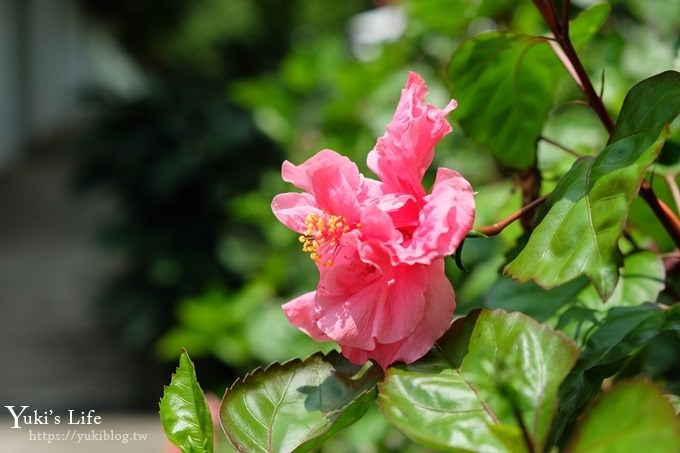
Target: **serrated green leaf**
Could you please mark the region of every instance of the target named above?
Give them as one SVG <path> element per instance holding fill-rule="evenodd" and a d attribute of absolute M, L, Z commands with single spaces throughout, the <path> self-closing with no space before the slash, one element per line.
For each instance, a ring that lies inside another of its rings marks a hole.
<path fill-rule="evenodd" d="M 657 453 L 675 453 L 680 451 L 680 421 L 676 416 L 672 405 L 655 386 L 644 381 L 638 380 L 618 384 L 608 392 L 586 413 L 585 418 L 578 428 L 567 449 L 571 453 L 639 452 L 646 451 Z"/>
<path fill-rule="evenodd" d="M 654 162 L 668 134 L 667 124 L 675 118 L 680 110 L 680 72 L 666 72 L 646 80 L 633 87 L 626 98 L 618 122 L 607 147 L 595 158 L 583 158 L 577 161 L 572 168 L 560 181 L 542 208 L 540 215 L 541 220 L 532 234 L 526 246 L 506 268 L 507 273 L 521 282 L 533 280 L 545 287 L 558 286 L 584 273 L 592 282 L 601 298 L 605 300 L 612 294 L 618 279 L 618 269 L 623 260 L 617 245 L 631 204 L 638 190 L 646 169 Z"/>
<path fill-rule="evenodd" d="M 416 364 L 389 368 L 385 379 L 379 386 L 379 404 L 386 417 L 413 440 L 429 447 L 446 450 L 498 452 L 515 451 L 528 451 L 527 440 L 531 442 L 533 451 L 542 451 L 556 407 L 558 386 L 574 364 L 578 354 L 575 344 L 564 336 L 522 314 L 482 310 L 457 320 L 449 331 L 437 344 L 434 351 Z"/>
<path fill-rule="evenodd" d="M 274 364 L 264 369 L 258 369 L 233 385 L 225 394 L 220 409 L 220 420 L 229 440 L 237 450 L 250 453 L 261 452 L 277 452 L 308 451 L 316 447 L 343 428 L 361 418 L 375 398 L 375 386 L 382 373 L 375 365 L 356 377 L 361 368 L 346 361 L 339 353 L 332 351 L 327 356 L 317 353 L 304 360 L 295 360 L 282 364 Z"/>
<path fill-rule="evenodd" d="M 185 453 L 211 453 L 213 449 L 213 427 L 212 418 L 204 394 L 197 381 L 194 366 L 185 350 L 180 356 L 179 365 L 171 380 L 170 385 L 165 387 L 163 396 L 160 402 L 160 415 L 163 428 L 169 440 Z"/>
<path fill-rule="evenodd" d="M 460 123 L 464 131 L 471 139 L 487 148 L 505 165 L 516 168 L 526 168 L 534 164 L 538 139 L 552 107 L 554 94 L 557 88 L 556 79 L 564 70 L 544 38 L 508 33 L 485 33 L 473 37 L 463 42 L 452 57 L 447 70 L 452 96 L 458 100 L 458 108 L 453 115 Z M 582 13 L 572 21 L 570 34 L 577 48 L 586 43 L 597 31 L 607 18 L 610 8 L 606 5 L 596 5 Z"/>
<path fill-rule="evenodd" d="M 563 443 L 565 434 L 571 430 L 577 417 L 599 391 L 603 380 L 615 375 L 624 367 L 628 358 L 660 333 L 667 331 L 680 332 L 680 306 L 675 306 L 667 310 L 662 310 L 651 303 L 633 307 L 613 307 L 590 336 L 575 367 L 566 378 L 560 389 L 560 405 L 554 435 L 558 443 Z"/>

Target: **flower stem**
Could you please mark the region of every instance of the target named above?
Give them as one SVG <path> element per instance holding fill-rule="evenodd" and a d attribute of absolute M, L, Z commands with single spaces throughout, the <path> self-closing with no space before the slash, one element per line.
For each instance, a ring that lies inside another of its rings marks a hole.
<path fill-rule="evenodd" d="M 640 192 L 641 197 L 645 200 L 671 237 L 676 245 L 676 247 L 680 247 L 680 220 L 674 213 L 662 200 L 658 199 L 653 190 L 651 185 L 647 180 L 643 180 L 641 185 Z"/>
<path fill-rule="evenodd" d="M 680 211 L 680 190 L 676 182 L 677 173 L 670 173 L 663 176 L 672 194 L 675 205 L 676 211 Z"/>
<path fill-rule="evenodd" d="M 523 206 L 517 211 L 502 220 L 491 225 L 476 227 L 474 230 L 486 236 L 493 236 L 500 233 L 509 225 L 546 201 L 546 196 L 543 196 Z"/>
<path fill-rule="evenodd" d="M 573 156 L 577 158 L 583 157 L 583 156 L 574 150 L 556 141 L 544 136 L 540 136 L 539 139 Z"/>

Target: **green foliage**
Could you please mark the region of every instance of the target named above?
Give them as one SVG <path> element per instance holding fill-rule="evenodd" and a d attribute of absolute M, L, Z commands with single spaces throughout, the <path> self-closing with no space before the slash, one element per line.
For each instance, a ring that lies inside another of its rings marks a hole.
<path fill-rule="evenodd" d="M 576 346 L 563 335 L 537 323 L 527 316 L 497 310 L 476 312 L 456 321 L 447 335 L 438 341 L 433 352 L 416 365 L 389 368 L 385 381 L 380 384 L 380 406 L 386 417 L 417 442 L 438 449 L 453 449 L 467 451 L 542 451 L 557 405 L 557 388 L 572 367 L 578 354 Z"/>
<path fill-rule="evenodd" d="M 504 165 L 522 169 L 533 165 L 536 159 L 536 150 L 541 133 L 553 104 L 553 98 L 558 86 L 556 80 L 562 71 L 547 41 L 541 37 L 499 32 L 479 34 L 464 41 L 454 54 L 448 68 L 448 77 L 451 91 L 460 104 L 454 116 L 472 139 L 489 149 Z M 608 5 L 596 5 L 583 13 L 573 21 L 570 32 L 577 49 L 591 39 L 604 22 L 609 12 Z"/>
<path fill-rule="evenodd" d="M 646 451 L 653 445 L 653 451 L 661 453 L 670 453 L 680 451 L 680 423 L 670 403 L 661 393 L 659 389 L 643 381 L 639 380 L 619 384 L 603 395 L 600 399 L 585 415 L 566 451 L 575 453 L 584 452 L 590 453 L 624 451 Z"/>
<path fill-rule="evenodd" d="M 460 106 L 455 115 L 468 135 L 486 147 L 506 165 L 524 169 L 534 163 L 535 155 L 526 151 L 535 149 L 544 123 L 551 107 L 557 66 L 554 56 L 543 40 L 531 37 L 504 33 L 490 33 L 476 36 L 460 45 L 449 66 L 449 79 L 451 83 L 451 92 L 456 94 Z"/>
<path fill-rule="evenodd" d="M 507 268 L 509 274 L 521 281 L 532 279 L 548 287 L 562 284 L 582 274 L 587 275 L 603 300 L 607 300 L 614 290 L 619 275 L 618 268 L 623 262 L 617 244 L 621 236 L 630 205 L 637 193 L 646 170 L 656 159 L 669 133 L 663 130 L 675 117 L 680 109 L 680 72 L 667 72 L 644 81 L 634 87 L 626 99 L 608 146 L 595 158 L 581 158 L 562 179 L 542 209 L 541 219 L 526 246 Z M 546 261 L 553 265 L 544 266 Z"/>
<path fill-rule="evenodd" d="M 213 356 L 237 370 L 250 369 L 260 363 L 268 363 L 287 360 L 292 350 L 301 356 L 310 355 L 320 349 L 327 352 L 334 346 L 330 343 L 320 346 L 301 332 L 289 328 L 289 324 L 280 307 L 281 301 L 273 297 L 273 288 L 266 282 L 255 280 L 241 288 L 237 294 L 230 294 L 216 288 L 198 297 L 183 300 L 177 307 L 178 324 L 169 329 L 156 343 L 156 349 L 160 357 L 168 359 L 175 358 L 177 349 L 186 348 L 195 356 Z"/>
<path fill-rule="evenodd" d="M 203 393 L 197 381 L 194 366 L 186 351 L 181 354 L 178 367 L 172 378 L 170 385 L 165 387 L 163 396 L 160 402 L 160 415 L 163 428 L 169 439 L 185 453 L 213 453 L 213 425 L 210 411 Z"/>
<path fill-rule="evenodd" d="M 282 364 L 273 364 L 264 369 L 256 370 L 231 386 L 226 392 L 220 410 L 220 418 L 224 429 L 231 442 L 239 451 L 258 452 L 274 452 L 309 451 L 319 446 L 322 442 L 362 416 L 375 398 L 375 386 L 382 373 L 374 366 L 366 370 L 349 363 L 335 351 L 327 355 L 316 354 L 304 360 L 295 360 Z"/>
<path fill-rule="evenodd" d="M 587 280 L 583 278 L 573 280 L 563 285 L 550 289 L 545 289 L 532 282 L 521 284 L 508 278 L 500 277 L 494 282 L 486 296 L 484 305 L 488 308 L 500 308 L 510 311 L 516 311 L 524 313 L 541 322 L 550 320 L 557 316 L 560 309 L 566 305 L 574 302 L 581 291 L 589 286 Z"/>
<path fill-rule="evenodd" d="M 597 394 L 604 379 L 614 376 L 622 370 L 639 350 L 658 335 L 667 331 L 680 333 L 680 305 L 668 310 L 662 310 L 650 304 L 646 304 L 630 307 L 613 307 L 591 333 L 582 351 L 578 362 L 560 389 L 560 404 L 555 431 L 556 439 L 565 439 L 565 430 L 569 430 L 578 416 Z"/>
<path fill-rule="evenodd" d="M 262 231 L 235 220 L 226 201 L 240 193 L 257 188 L 262 169 L 279 165 L 279 149 L 256 128 L 248 112 L 224 99 L 212 95 L 214 86 L 192 87 L 170 83 L 160 85 L 140 99 L 103 99 L 95 104 L 105 111 L 82 139 L 74 183 L 80 191 L 105 190 L 118 204 L 117 217 L 108 224 L 99 237 L 108 249 L 120 254 L 124 265 L 102 296 L 100 306 L 103 322 L 118 333 L 130 348 L 145 349 L 171 322 L 172 310 L 181 299 L 195 296 L 216 285 L 230 287 L 241 286 L 249 276 L 242 270 L 230 268 L 218 252 L 223 235 L 228 235 L 244 244 L 262 241 Z M 258 160 L 249 158 L 256 151 Z"/>
<path fill-rule="evenodd" d="M 398 7 L 405 18 L 403 34 L 367 44 L 356 42 L 357 13 L 374 8 L 374 2 L 293 0 L 283 8 L 274 0 L 174 0 L 170 2 L 82 2 L 112 25 L 149 77 L 148 91 L 137 99 L 99 104 L 108 110 L 84 147 L 80 176 L 82 187 L 109 187 L 123 213 L 106 237 L 123 252 L 127 267 L 110 297 L 106 318 L 124 328 L 124 338 L 142 348 L 164 330 L 155 348 L 167 360 L 186 346 L 196 355 L 213 357 L 237 370 L 277 361 L 232 384 L 223 401 L 219 416 L 233 446 L 244 451 L 348 451 L 368 447 L 378 451 L 422 451 L 415 443 L 443 450 L 484 451 L 595 451 L 595 443 L 612 450 L 637 444 L 656 451 L 677 450 L 677 422 L 658 392 L 679 398 L 680 267 L 674 261 L 675 242 L 638 193 L 643 180 L 676 217 L 679 167 L 680 62 L 675 38 L 680 10 L 661 3 L 627 0 L 581 8 L 581 1 L 555 13 L 558 21 L 570 16 L 569 36 L 582 68 L 557 48 L 564 36 L 552 37 L 537 7 L 564 2 L 505 0 L 408 0 Z M 316 268 L 300 251 L 295 235 L 276 224 L 269 207 L 272 195 L 289 189 L 279 178 L 281 160 L 299 163 L 321 148 L 332 148 L 363 165 L 365 157 L 389 121 L 407 70 L 419 71 L 428 82 L 432 102 L 441 106 L 454 96 L 459 108 L 450 116 L 455 131 L 436 148 L 435 165 L 457 169 L 473 183 L 477 205 L 476 226 L 492 225 L 542 195 L 548 201 L 493 237 L 468 239 L 457 257 L 467 272 L 449 265 L 447 271 L 456 290 L 458 320 L 424 359 L 380 372 L 348 364 L 337 352 L 317 353 L 304 360 L 284 361 L 334 347 L 319 345 L 288 326 L 279 304 L 314 287 Z M 185 354 L 160 406 L 164 427 L 174 443 L 202 450 L 210 424 L 190 360 Z M 642 375 L 656 384 L 625 381 Z M 382 417 L 374 407 L 377 386 Z M 611 135 L 607 115 L 617 119 Z"/>

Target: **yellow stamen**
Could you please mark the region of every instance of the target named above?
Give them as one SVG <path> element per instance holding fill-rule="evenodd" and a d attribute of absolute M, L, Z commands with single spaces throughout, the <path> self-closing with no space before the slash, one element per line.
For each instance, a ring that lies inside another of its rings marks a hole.
<path fill-rule="evenodd" d="M 346 233 L 354 229 L 348 223 L 345 217 L 332 215 L 318 215 L 313 213 L 309 213 L 305 220 L 307 228 L 304 234 L 299 237 L 299 240 L 302 245 L 302 250 L 307 253 L 310 253 L 310 258 L 318 264 L 330 253 L 332 256 L 339 246 L 341 237 Z M 333 258 L 328 258 L 323 262 L 325 266 L 330 267 L 333 263 Z M 353 227 L 358 227 L 358 224 Z"/>

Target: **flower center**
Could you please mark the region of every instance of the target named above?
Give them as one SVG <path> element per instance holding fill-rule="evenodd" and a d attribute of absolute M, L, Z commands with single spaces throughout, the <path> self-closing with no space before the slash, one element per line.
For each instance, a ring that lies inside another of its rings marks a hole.
<path fill-rule="evenodd" d="M 345 217 L 325 214 L 321 216 L 313 213 L 309 213 L 305 220 L 307 228 L 304 234 L 299 237 L 304 252 L 310 253 L 310 258 L 318 264 L 322 263 L 326 266 L 331 266 L 333 263 L 333 259 L 337 253 L 340 240 L 344 234 L 359 226 L 358 224 L 350 225 Z"/>

